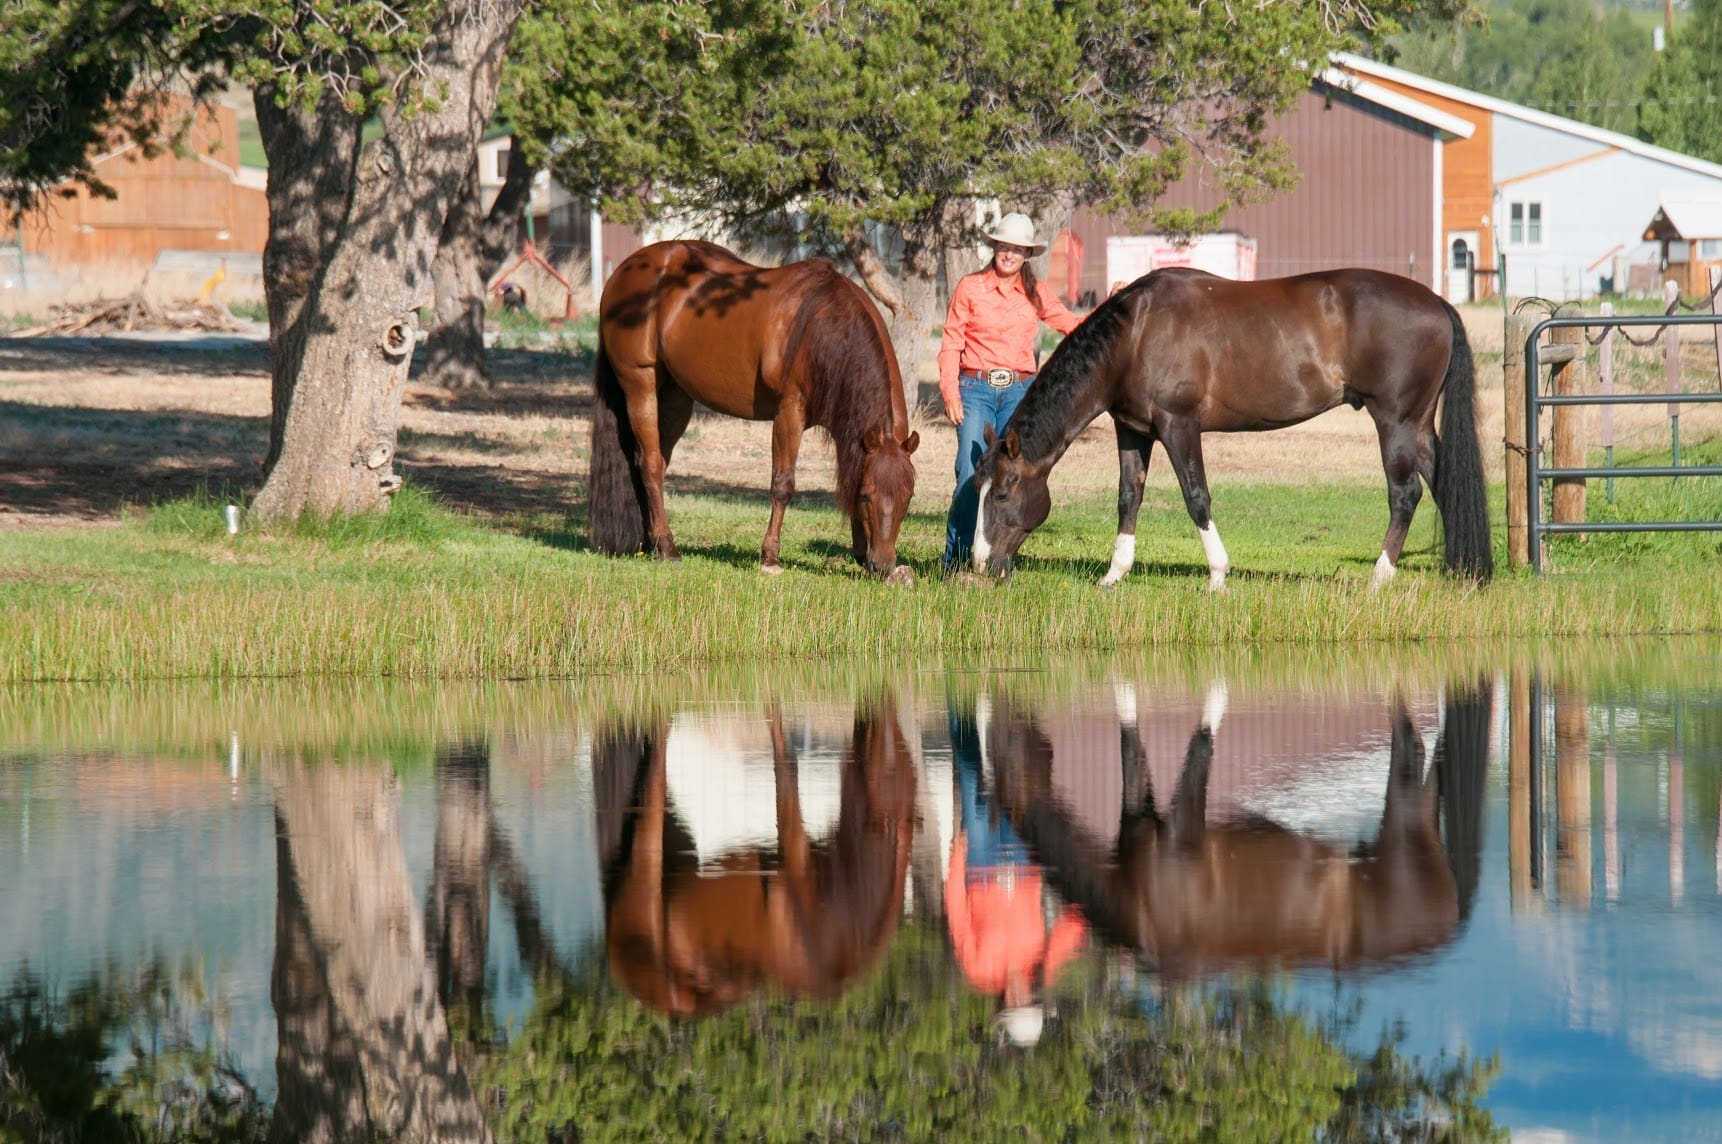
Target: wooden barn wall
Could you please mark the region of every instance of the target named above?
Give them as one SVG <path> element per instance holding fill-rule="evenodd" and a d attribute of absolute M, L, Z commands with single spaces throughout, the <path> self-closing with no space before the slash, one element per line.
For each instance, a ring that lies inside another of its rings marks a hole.
<path fill-rule="evenodd" d="M 1340 91 L 1317 85 L 1275 124 L 1270 136 L 1284 140 L 1300 178 L 1295 187 L 1269 201 L 1231 209 L 1219 229 L 1236 230 L 1257 239 L 1257 277 L 1268 278 L 1346 266 L 1364 266 L 1405 274 L 1436 288 L 1440 266 L 1435 264 L 1435 137 L 1433 128 Z M 1084 208 L 1077 212 L 1071 227 L 1086 247 L 1081 287 L 1100 296 L 1108 288 L 1104 261 L 1108 236 L 1145 233 L 1143 227 Z M 1173 185 L 1159 202 L 1164 206 L 1209 209 L 1223 199 L 1218 179 L 1210 168 L 1198 168 Z"/>
<path fill-rule="evenodd" d="M 201 114 L 181 154 L 165 148 L 151 157 L 136 147 L 127 148 L 96 164 L 96 176 L 116 193 L 111 199 L 72 187 L 69 194 L 53 194 L 24 220 L 25 248 L 63 264 L 151 264 L 159 252 L 170 249 L 261 253 L 267 237 L 267 202 L 263 190 L 239 185 L 224 167 L 238 164 L 238 122 L 231 108 L 219 108 L 216 115 Z"/>
<path fill-rule="evenodd" d="M 1468 139 L 1450 139 L 1443 145 L 1443 232 L 1472 230 L 1479 232 L 1478 266 L 1491 267 L 1495 264 L 1495 247 L 1492 230 L 1494 182 L 1493 165 L 1493 113 L 1471 104 L 1411 87 L 1391 80 L 1372 77 L 1370 81 L 1473 124 L 1476 132 Z"/>

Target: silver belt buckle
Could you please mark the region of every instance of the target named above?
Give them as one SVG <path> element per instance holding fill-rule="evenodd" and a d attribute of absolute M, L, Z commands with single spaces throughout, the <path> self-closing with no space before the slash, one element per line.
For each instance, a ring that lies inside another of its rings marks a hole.
<path fill-rule="evenodd" d="M 1004 388 L 1014 384 L 1016 377 L 1015 370 L 1001 368 L 986 370 L 985 379 L 992 387 Z"/>

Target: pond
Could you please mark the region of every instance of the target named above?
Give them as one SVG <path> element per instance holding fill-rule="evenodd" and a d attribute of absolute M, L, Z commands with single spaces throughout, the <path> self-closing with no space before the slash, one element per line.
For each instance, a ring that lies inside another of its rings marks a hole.
<path fill-rule="evenodd" d="M 537 1139 L 960 1137 L 1395 1138 L 1443 1129 L 1457 1139 L 1722 1139 L 1722 646 L 1710 640 L 1541 648 L 1191 652 L 997 665 L 836 665 L 538 682 L 169 684 L 0 690 L 0 1139 Z"/>

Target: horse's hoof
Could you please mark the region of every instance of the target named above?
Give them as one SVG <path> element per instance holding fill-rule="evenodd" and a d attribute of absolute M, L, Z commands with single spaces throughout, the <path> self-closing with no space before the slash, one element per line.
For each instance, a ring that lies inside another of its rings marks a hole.
<path fill-rule="evenodd" d="M 1097 588 L 1103 591 L 1110 592 L 1116 589 L 1120 581 L 1111 579 L 1104 578 L 1096 583 Z"/>
<path fill-rule="evenodd" d="M 901 585 L 906 586 L 915 584 L 916 578 L 912 568 L 906 564 L 899 564 L 883 578 L 883 583 L 889 585 Z"/>
<path fill-rule="evenodd" d="M 781 575 L 784 571 L 783 566 L 779 563 L 762 563 L 760 570 L 763 574 L 773 576 Z"/>

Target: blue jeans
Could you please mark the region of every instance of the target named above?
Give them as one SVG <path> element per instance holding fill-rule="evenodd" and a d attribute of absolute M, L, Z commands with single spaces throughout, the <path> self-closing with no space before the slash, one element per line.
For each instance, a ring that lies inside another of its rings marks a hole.
<path fill-rule="evenodd" d="M 1033 379 L 1027 378 L 1003 388 L 996 388 L 984 381 L 965 376 L 960 378 L 960 395 L 964 414 L 962 423 L 957 427 L 958 445 L 955 468 L 956 486 L 947 519 L 947 534 L 943 565 L 947 571 L 966 565 L 970 561 L 978 506 L 978 494 L 973 477 L 976 464 L 985 451 L 984 426 L 991 425 L 1000 436 Z"/>
<path fill-rule="evenodd" d="M 982 787 L 980 741 L 973 718 L 959 717 L 953 710 L 948 717 L 955 767 L 960 793 L 960 825 L 967 835 L 966 859 L 970 877 L 986 877 L 986 871 L 999 867 L 1024 865 L 1031 861 L 1027 847 L 1001 812 L 994 807 L 992 797 Z"/>

